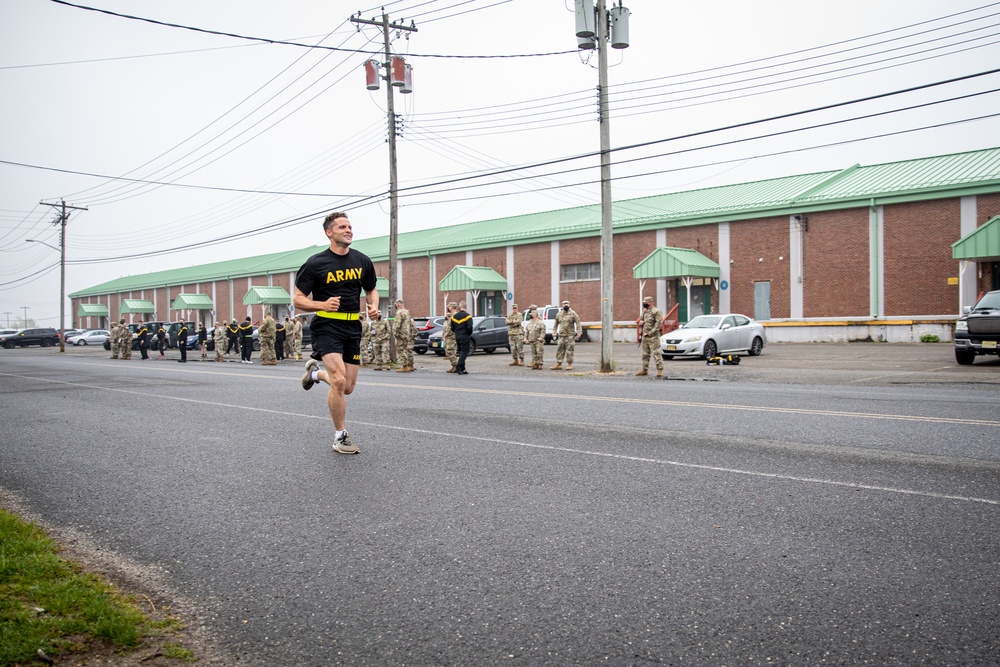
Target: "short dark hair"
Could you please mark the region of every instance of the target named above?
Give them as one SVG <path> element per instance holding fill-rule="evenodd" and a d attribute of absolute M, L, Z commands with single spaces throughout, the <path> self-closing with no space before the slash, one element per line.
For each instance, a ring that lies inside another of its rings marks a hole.
<path fill-rule="evenodd" d="M 329 226 L 338 218 L 348 218 L 346 212 L 336 211 L 328 214 L 324 220 L 323 225 L 323 229 L 325 230 L 329 229 Z"/>

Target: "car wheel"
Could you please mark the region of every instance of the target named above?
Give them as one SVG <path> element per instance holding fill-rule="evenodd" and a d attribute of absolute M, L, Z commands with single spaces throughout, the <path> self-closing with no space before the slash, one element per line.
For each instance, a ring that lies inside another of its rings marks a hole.
<path fill-rule="evenodd" d="M 471 355 L 475 353 L 477 349 L 476 343 L 475 340 L 470 340 L 469 347 L 469 355 Z"/>
<path fill-rule="evenodd" d="M 975 352 L 972 352 L 964 350 L 960 350 L 956 349 L 955 354 L 956 360 L 958 364 L 963 365 L 972 365 L 976 356 Z"/>
<path fill-rule="evenodd" d="M 3 346 L 7 349 L 14 349 L 16 346 L 14 342 L 12 341 L 6 341 Z"/>
<path fill-rule="evenodd" d="M 551 344 L 552 339 L 552 335 L 546 334 L 545 337 L 545 344 Z"/>
<path fill-rule="evenodd" d="M 49 347 L 53 346 L 53 342 L 49 339 L 45 339 L 41 341 L 41 347 Z"/>
<path fill-rule="evenodd" d="M 702 357 L 707 360 L 713 357 L 717 356 L 717 346 L 715 342 L 711 340 L 706 341 L 703 348 L 703 353 Z"/>
<path fill-rule="evenodd" d="M 438 357 L 442 357 L 445 356 L 445 352 L 443 351 L 435 351 L 435 353 Z"/>
<path fill-rule="evenodd" d="M 417 354 L 422 355 L 426 354 L 427 350 L 426 348 L 422 348 L 414 350 Z"/>
<path fill-rule="evenodd" d="M 759 337 L 755 337 L 752 342 L 749 352 L 749 356 L 757 356 L 761 354 L 763 346 L 763 340 Z"/>
<path fill-rule="evenodd" d="M 78 346 L 82 345 L 86 346 L 87 344 L 88 343 L 84 340 L 80 340 L 75 343 Z"/>
<path fill-rule="evenodd" d="M 253 350 L 259 352 L 260 350 L 260 344 L 259 340 L 255 340 L 253 344 Z"/>
<path fill-rule="evenodd" d="M 492 354 L 495 352 L 496 348 L 484 348 L 484 350 L 483 350 L 485 354 Z"/>

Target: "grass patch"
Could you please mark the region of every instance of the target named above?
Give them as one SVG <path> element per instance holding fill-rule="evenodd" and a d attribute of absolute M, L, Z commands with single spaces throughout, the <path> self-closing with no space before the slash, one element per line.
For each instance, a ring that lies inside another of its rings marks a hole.
<path fill-rule="evenodd" d="M 102 579 L 59 557 L 57 546 L 41 529 L 0 509 L 0 666 L 39 664 L 39 649 L 50 658 L 71 654 L 84 655 L 96 650 L 120 653 L 136 649 L 150 636 L 158 639 L 182 626 L 179 621 L 171 618 L 150 622 L 136 604 Z M 186 661 L 194 660 L 193 654 L 179 645 L 169 645 L 170 658 Z"/>
<path fill-rule="evenodd" d="M 941 341 L 938 336 L 934 334 L 925 334 L 920 337 L 921 342 L 928 343 L 936 343 Z"/>

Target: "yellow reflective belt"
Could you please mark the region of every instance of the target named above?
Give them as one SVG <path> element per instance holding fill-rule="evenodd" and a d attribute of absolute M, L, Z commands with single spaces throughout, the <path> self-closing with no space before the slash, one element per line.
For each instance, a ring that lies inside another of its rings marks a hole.
<path fill-rule="evenodd" d="M 344 312 L 317 311 L 316 315 L 324 318 L 342 320 L 359 320 L 359 313 L 355 312 L 354 313 Z"/>

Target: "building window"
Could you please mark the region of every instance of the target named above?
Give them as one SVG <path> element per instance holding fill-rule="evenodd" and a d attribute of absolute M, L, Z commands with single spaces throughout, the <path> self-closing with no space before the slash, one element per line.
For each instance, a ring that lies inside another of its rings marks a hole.
<path fill-rule="evenodd" d="M 600 280 L 601 276 L 600 262 L 595 262 L 591 263 L 566 265 L 561 265 L 561 282 L 592 280 Z"/>

